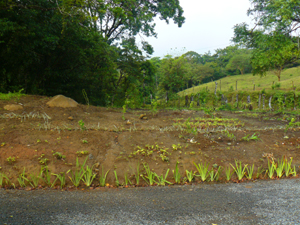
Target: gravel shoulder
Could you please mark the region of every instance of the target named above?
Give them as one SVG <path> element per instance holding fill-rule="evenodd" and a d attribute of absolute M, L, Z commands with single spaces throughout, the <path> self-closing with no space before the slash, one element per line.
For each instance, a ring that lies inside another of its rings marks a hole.
<path fill-rule="evenodd" d="M 34 191 L 0 190 L 0 224 L 78 224 L 205 224 L 299 224 L 300 218 L 300 179 L 282 179 L 267 181 L 262 180 L 252 183 L 207 184 L 163 187 L 132 188 L 120 189 L 112 189 L 81 191 L 60 191 L 38 190 Z"/>

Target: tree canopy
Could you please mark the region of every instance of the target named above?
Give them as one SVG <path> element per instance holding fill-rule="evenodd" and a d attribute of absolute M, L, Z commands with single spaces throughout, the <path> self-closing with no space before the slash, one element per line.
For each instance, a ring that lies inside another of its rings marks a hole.
<path fill-rule="evenodd" d="M 251 58 L 251 62 L 253 69 L 253 74 L 259 74 L 263 77 L 268 70 L 274 70 L 279 82 L 282 69 L 298 60 L 299 56 L 299 47 L 296 38 L 293 36 L 300 26 L 300 10 L 299 5 L 300 1 L 296 0 L 295 1 L 273 0 L 250 0 L 252 7 L 248 11 L 248 15 L 254 18 L 255 26 L 251 28 L 245 23 L 236 25 L 234 29 L 235 34 L 233 40 L 233 41 L 254 50 Z"/>
<path fill-rule="evenodd" d="M 23 88 L 26 93 L 51 95 L 64 94 L 74 98 L 78 101 L 83 102 L 82 89 L 86 90 L 92 104 L 105 105 L 114 103 L 122 105 L 126 98 L 136 97 L 141 98 L 149 91 L 145 86 L 151 86 L 155 82 L 154 75 L 155 69 L 147 59 L 145 54 L 151 55 L 153 49 L 149 43 L 143 42 L 139 45 L 136 40 L 136 36 L 156 36 L 154 18 L 157 17 L 168 22 L 172 20 L 180 27 L 184 22 L 183 11 L 178 0 L 168 0 L 164 1 L 156 0 L 147 1 L 143 0 L 78 0 L 74 1 L 66 0 L 9 0 L 0 2 L 0 92 L 17 91 Z"/>

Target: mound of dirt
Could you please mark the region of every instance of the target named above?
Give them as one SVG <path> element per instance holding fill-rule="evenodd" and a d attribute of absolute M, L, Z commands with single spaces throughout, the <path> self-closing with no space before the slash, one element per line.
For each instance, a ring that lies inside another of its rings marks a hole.
<path fill-rule="evenodd" d="M 50 101 L 46 103 L 49 107 L 60 107 L 64 108 L 73 107 L 77 107 L 78 103 L 72 99 L 64 96 L 62 95 L 58 95 L 54 97 L 50 100 Z"/>
<path fill-rule="evenodd" d="M 4 109 L 9 111 L 13 111 L 22 110 L 23 108 L 21 105 L 13 104 L 9 105 L 4 106 Z"/>

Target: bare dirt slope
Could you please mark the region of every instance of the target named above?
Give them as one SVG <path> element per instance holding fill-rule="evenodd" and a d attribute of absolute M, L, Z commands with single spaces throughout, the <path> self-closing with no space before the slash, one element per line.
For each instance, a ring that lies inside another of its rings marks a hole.
<path fill-rule="evenodd" d="M 56 174 L 74 169 L 77 156 L 81 164 L 88 157 L 87 162 L 89 166 L 95 165 L 94 171 L 100 173 L 103 167 L 105 171 L 110 170 L 106 183 L 115 184 L 114 169 L 117 173 L 121 184 L 124 180 L 125 172 L 134 184 L 134 175 L 138 163 L 141 163 L 140 169 L 143 173 L 142 163 L 148 163 L 149 167 L 159 175 L 166 172 L 168 168 L 172 171 L 178 160 L 180 171 L 183 177 L 186 170 L 196 170 L 193 163 L 208 162 L 211 168 L 220 166 L 224 168 L 238 160 L 247 165 L 255 164 L 255 168 L 262 167 L 267 168 L 269 158 L 293 157 L 293 163 L 297 169 L 300 164 L 300 132 L 298 128 L 292 128 L 285 132 L 284 131 L 287 124 L 286 115 L 270 113 L 236 112 L 218 112 L 208 115 L 201 111 L 182 110 L 174 111 L 160 110 L 156 113 L 142 110 L 127 110 L 123 121 L 121 109 L 117 109 L 80 105 L 74 108 L 50 107 L 46 104 L 51 98 L 39 96 L 23 96 L 19 100 L 13 99 L 8 101 L 0 100 L 0 172 L 5 174 L 18 186 L 17 176 L 25 169 L 27 174 L 38 173 L 42 165 L 48 165 L 50 172 Z M 21 104 L 24 108 L 20 110 L 11 112 L 3 109 L 6 104 Z M 254 133 L 260 140 L 243 140 L 246 136 L 251 137 Z M 224 181 L 225 175 L 224 169 L 219 180 Z M 173 175 L 170 171 L 168 180 L 173 180 Z M 145 114 L 146 118 L 141 118 L 140 114 Z M 67 184 L 72 185 L 68 178 Z M 64 156 L 61 160 L 58 155 Z M 95 179 L 94 184 L 99 184 Z"/>

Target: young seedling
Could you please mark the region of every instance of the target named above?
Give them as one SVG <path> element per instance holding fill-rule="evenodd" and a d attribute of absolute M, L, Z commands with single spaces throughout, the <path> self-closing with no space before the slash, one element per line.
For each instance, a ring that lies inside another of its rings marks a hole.
<path fill-rule="evenodd" d="M 202 181 L 205 181 L 209 175 L 209 169 L 208 171 L 209 164 L 206 164 L 206 161 L 202 166 L 202 163 L 199 163 L 198 166 L 195 162 L 194 164 L 196 167 L 198 171 L 199 175 L 196 175 L 196 176 L 201 178 Z"/>
<path fill-rule="evenodd" d="M 51 172 L 50 174 L 49 170 L 47 166 L 41 166 L 41 172 L 40 172 L 42 180 L 50 187 L 54 186 L 53 185 L 52 183 L 51 185 Z"/>
<path fill-rule="evenodd" d="M 155 180 L 154 181 L 155 177 L 155 173 L 151 171 L 148 164 L 145 163 L 143 164 L 146 171 L 147 176 L 143 176 L 142 174 L 142 178 L 146 181 L 147 184 L 152 186 L 154 184 Z"/>
<path fill-rule="evenodd" d="M 94 174 L 93 171 L 93 165 L 90 169 L 87 165 L 85 171 L 83 168 L 83 175 L 82 180 L 87 187 L 90 187 L 92 183 L 96 176 L 95 172 Z"/>
<path fill-rule="evenodd" d="M 42 175 L 41 172 L 42 172 L 41 170 L 40 174 L 32 174 L 28 175 L 30 176 L 30 179 L 29 184 L 34 188 L 38 187 L 38 184 L 40 179 Z"/>
<path fill-rule="evenodd" d="M 240 180 L 244 177 L 246 168 L 247 168 L 247 165 L 244 165 L 244 167 L 242 167 L 241 162 L 235 161 L 236 167 L 235 167 L 231 164 L 230 164 L 234 170 L 238 178 L 238 180 Z M 239 162 L 239 166 L 238 164 Z"/>
<path fill-rule="evenodd" d="M 253 178 L 254 164 L 251 166 L 248 167 L 250 168 L 246 167 L 247 170 L 246 177 L 249 181 L 250 180 Z"/>
<path fill-rule="evenodd" d="M 292 170 L 292 163 L 293 159 L 292 157 L 289 163 L 287 160 L 288 159 L 285 159 L 284 170 L 286 178 L 287 177 L 291 175 L 292 173 L 293 168 Z"/>
<path fill-rule="evenodd" d="M 16 162 L 16 161 L 15 157 L 11 157 L 11 156 L 7 158 L 6 160 L 9 164 L 13 165 L 12 164 Z"/>
<path fill-rule="evenodd" d="M 275 167 L 275 169 L 277 177 L 280 178 L 283 176 L 284 172 L 285 165 L 285 161 L 283 157 L 281 161 L 278 159 L 278 161 L 277 165 L 275 164 L 276 169 Z"/>
<path fill-rule="evenodd" d="M 62 190 L 63 188 L 64 187 L 66 183 L 65 174 L 64 172 L 59 173 L 61 174 L 56 174 L 52 173 L 52 175 L 56 176 L 56 178 L 51 187 L 52 187 L 55 185 L 57 178 L 60 182 L 60 186 Z"/>
<path fill-rule="evenodd" d="M 264 171 L 265 170 L 261 167 L 259 167 L 256 174 L 256 176 L 257 180 L 260 176 Z"/>
<path fill-rule="evenodd" d="M 104 171 L 103 166 L 102 164 L 102 174 L 100 174 L 99 181 L 101 187 L 104 187 L 106 183 L 106 179 L 107 175 L 108 174 L 110 170 L 108 170 L 104 175 Z"/>
<path fill-rule="evenodd" d="M 227 168 L 226 166 L 225 172 L 226 176 L 226 180 L 229 181 L 230 181 L 232 176 L 234 172 L 235 171 L 231 172 L 230 168 L 232 167 L 228 166 Z"/>
<path fill-rule="evenodd" d="M 77 157 L 76 162 L 76 166 L 74 174 L 73 172 L 74 171 L 69 170 L 66 172 L 69 173 L 71 171 L 71 176 L 69 176 L 70 179 L 74 186 L 77 187 L 79 186 L 80 182 L 82 179 L 84 175 L 84 166 L 88 158 L 87 156 L 83 164 L 84 165 L 80 165 Z"/>
<path fill-rule="evenodd" d="M 219 166 L 217 170 L 216 169 L 216 173 L 212 167 L 211 171 L 209 171 L 210 179 L 210 181 L 214 181 L 214 180 L 218 181 L 219 179 L 220 172 L 221 170 L 221 166 Z"/>
<path fill-rule="evenodd" d="M 128 186 L 128 184 L 132 185 L 132 184 L 129 178 L 128 177 L 127 173 L 125 171 L 124 180 L 125 186 Z"/>
<path fill-rule="evenodd" d="M 163 175 L 159 176 L 155 173 L 155 175 L 158 181 L 155 181 L 155 183 L 157 183 L 159 185 L 165 186 L 166 182 L 168 184 L 172 184 L 171 182 L 167 181 L 167 177 L 169 172 L 169 169 L 168 169 L 164 177 Z"/>
<path fill-rule="evenodd" d="M 272 163 L 271 164 L 269 159 L 268 161 L 268 171 L 267 169 L 266 173 L 270 179 L 273 179 L 274 173 L 276 169 L 276 165 L 274 161 L 272 159 Z"/>
<path fill-rule="evenodd" d="M 119 180 L 118 179 L 116 170 L 114 170 L 115 180 L 116 185 L 117 187 L 120 186 Z"/>
<path fill-rule="evenodd" d="M 179 164 L 178 160 L 175 167 L 175 170 L 173 170 L 173 175 L 175 182 L 175 183 L 179 184 L 181 181 L 180 180 L 181 176 L 179 171 L 178 162 Z"/>
<path fill-rule="evenodd" d="M 60 160 L 60 159 L 64 159 L 67 157 L 60 152 L 56 152 L 52 155 L 55 157 Z"/>
<path fill-rule="evenodd" d="M 134 173 L 134 176 L 136 180 L 136 185 L 139 185 L 140 172 L 139 168 L 140 164 L 140 162 L 138 162 L 137 167 L 137 171 L 138 172 Z M 132 170 L 132 167 L 131 168 Z"/>
<path fill-rule="evenodd" d="M 25 185 L 26 180 L 28 183 L 29 181 L 26 177 L 25 170 L 25 166 L 24 169 L 22 173 L 18 175 L 20 176 L 17 178 L 17 179 L 21 187 L 26 187 L 26 183 Z"/>
<path fill-rule="evenodd" d="M 4 179 L 6 184 L 10 183 L 10 181 L 6 175 L 0 172 L 0 187 L 2 187 L 4 182 Z"/>
<path fill-rule="evenodd" d="M 86 129 L 85 125 L 83 121 L 84 120 L 80 120 L 79 122 L 78 120 L 78 123 L 80 127 L 81 131 L 87 130 Z"/>
<path fill-rule="evenodd" d="M 194 178 L 195 174 L 195 172 L 191 170 L 191 171 L 186 170 L 186 173 L 188 182 L 192 182 Z"/>

